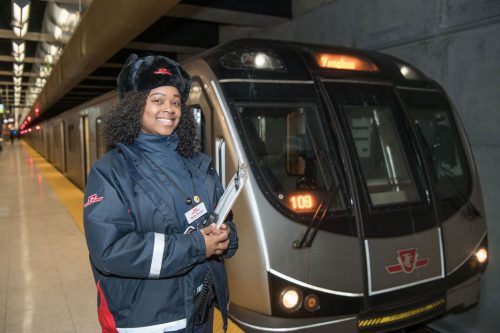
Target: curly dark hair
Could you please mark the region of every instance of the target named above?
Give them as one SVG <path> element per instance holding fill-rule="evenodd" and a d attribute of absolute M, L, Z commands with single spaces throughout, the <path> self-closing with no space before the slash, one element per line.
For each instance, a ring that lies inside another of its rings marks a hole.
<path fill-rule="evenodd" d="M 118 143 L 129 144 L 133 143 L 141 131 L 141 121 L 149 92 L 130 91 L 126 93 L 122 99 L 104 116 L 104 137 L 108 150 L 114 148 Z M 180 155 L 186 157 L 192 157 L 196 152 L 200 150 L 200 141 L 197 134 L 196 124 L 192 113 L 183 103 L 181 111 L 181 118 L 176 131 L 179 140 L 177 150 Z"/>

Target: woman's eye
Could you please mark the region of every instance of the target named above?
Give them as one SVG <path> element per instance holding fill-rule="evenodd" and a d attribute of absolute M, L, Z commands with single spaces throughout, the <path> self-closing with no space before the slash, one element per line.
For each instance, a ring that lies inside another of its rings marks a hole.
<path fill-rule="evenodd" d="M 178 107 L 182 106 L 181 105 L 180 101 L 175 101 L 171 103 L 173 104 L 171 105 Z"/>
<path fill-rule="evenodd" d="M 153 103 L 157 104 L 161 104 L 162 102 L 162 100 L 160 99 L 155 99 L 154 98 Z"/>

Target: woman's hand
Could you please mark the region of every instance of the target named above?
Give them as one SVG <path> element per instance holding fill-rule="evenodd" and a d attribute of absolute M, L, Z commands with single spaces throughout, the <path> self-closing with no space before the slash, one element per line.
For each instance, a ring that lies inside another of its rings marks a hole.
<path fill-rule="evenodd" d="M 226 224 L 222 224 L 218 230 L 215 224 L 213 223 L 208 226 L 200 230 L 204 238 L 206 247 L 206 253 L 205 257 L 208 258 L 214 255 L 220 255 L 228 248 L 229 244 L 229 237 L 230 229 Z"/>

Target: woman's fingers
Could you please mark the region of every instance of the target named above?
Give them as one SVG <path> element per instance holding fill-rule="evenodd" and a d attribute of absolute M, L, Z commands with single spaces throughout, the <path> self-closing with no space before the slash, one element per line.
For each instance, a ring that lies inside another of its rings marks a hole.
<path fill-rule="evenodd" d="M 217 229 L 214 223 L 204 228 L 200 229 L 205 241 L 206 251 L 206 256 L 207 258 L 215 254 L 218 255 L 222 254 L 229 246 L 229 228 L 221 229 Z"/>
<path fill-rule="evenodd" d="M 218 243 L 218 247 L 215 253 L 215 254 L 219 255 L 223 254 L 224 251 L 228 248 L 229 244 L 229 239 L 225 239 L 227 240 Z"/>
<path fill-rule="evenodd" d="M 214 231 L 215 229 L 216 231 L 216 225 L 213 223 L 199 230 L 201 231 L 203 235 L 207 235 Z"/>

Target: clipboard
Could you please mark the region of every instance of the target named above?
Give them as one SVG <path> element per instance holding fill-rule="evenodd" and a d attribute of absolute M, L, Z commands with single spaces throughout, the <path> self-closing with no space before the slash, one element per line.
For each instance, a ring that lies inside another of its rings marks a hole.
<path fill-rule="evenodd" d="M 204 223 L 204 225 L 208 225 L 212 223 L 216 223 L 216 227 L 219 228 L 226 218 L 240 194 L 248 178 L 248 168 L 245 163 L 238 163 L 238 168 L 236 172 L 231 179 L 213 212 L 209 216 Z"/>

